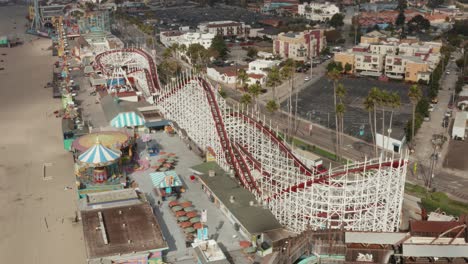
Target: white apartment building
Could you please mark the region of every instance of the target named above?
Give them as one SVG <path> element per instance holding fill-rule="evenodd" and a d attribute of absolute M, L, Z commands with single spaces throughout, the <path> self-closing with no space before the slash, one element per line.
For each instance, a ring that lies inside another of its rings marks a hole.
<path fill-rule="evenodd" d="M 242 22 L 230 21 L 213 21 L 199 24 L 198 27 L 199 31 L 203 33 L 210 33 L 216 35 L 220 35 L 224 37 L 249 37 L 251 27 Z"/>
<path fill-rule="evenodd" d="M 312 2 L 310 3 L 305 3 L 298 5 L 298 14 L 306 18 L 307 19 L 314 21 L 324 21 L 329 20 L 333 17 L 332 16 L 340 12 L 339 8 L 335 4 L 327 3 L 329 2 L 321 3 Z"/>
<path fill-rule="evenodd" d="M 393 44 L 371 44 L 369 47 L 369 51 L 374 54 L 378 54 L 389 55 L 396 54 L 398 49 L 398 46 Z"/>
<path fill-rule="evenodd" d="M 201 44 L 204 48 L 208 49 L 211 45 L 213 39 L 215 35 L 211 33 L 188 32 L 172 31 L 168 31 L 166 32 L 160 32 L 160 41 L 164 46 L 169 47 L 175 43 L 179 45 L 184 45 L 188 47 L 193 44 Z"/>
<path fill-rule="evenodd" d="M 353 52 L 354 56 L 354 70 L 362 75 L 376 76 L 380 76 L 383 70 L 384 60 L 384 55 L 380 54 L 376 54 L 361 52 Z"/>

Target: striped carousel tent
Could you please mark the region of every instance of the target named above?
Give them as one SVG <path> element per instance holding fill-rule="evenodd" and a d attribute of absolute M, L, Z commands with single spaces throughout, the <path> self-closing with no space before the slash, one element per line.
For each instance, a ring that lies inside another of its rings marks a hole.
<path fill-rule="evenodd" d="M 110 123 L 112 127 L 120 128 L 127 127 L 132 127 L 141 126 L 145 124 L 145 122 L 144 118 L 139 115 L 135 112 L 122 112 L 124 113 L 120 113 L 112 119 Z"/>
<path fill-rule="evenodd" d="M 121 155 L 121 151 L 113 150 L 104 146 L 98 141 L 97 141 L 95 145 L 91 147 L 79 156 L 78 160 L 82 163 L 88 164 L 90 166 L 94 166 L 98 167 L 101 166 L 105 166 L 114 163 Z"/>

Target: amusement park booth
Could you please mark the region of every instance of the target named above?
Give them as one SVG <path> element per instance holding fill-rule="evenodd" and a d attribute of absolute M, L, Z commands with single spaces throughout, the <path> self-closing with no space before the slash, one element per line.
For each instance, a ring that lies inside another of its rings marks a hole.
<path fill-rule="evenodd" d="M 178 197 L 180 195 L 182 187 L 182 182 L 178 175 L 174 170 L 170 170 L 170 171 L 150 173 L 150 177 L 153 185 L 154 191 L 165 200 L 170 196 L 174 196 Z"/>

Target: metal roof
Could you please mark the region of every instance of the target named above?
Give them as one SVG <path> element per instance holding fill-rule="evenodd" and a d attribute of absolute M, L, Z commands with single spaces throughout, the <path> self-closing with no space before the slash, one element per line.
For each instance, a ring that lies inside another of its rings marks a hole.
<path fill-rule="evenodd" d="M 404 233 L 382 232 L 345 232 L 345 243 L 349 244 L 350 243 L 378 244 L 383 244 L 394 245 L 400 242 L 401 243 L 404 239 L 410 235 L 409 233 Z"/>
<path fill-rule="evenodd" d="M 416 244 L 403 244 L 403 256 L 408 257 L 459 257 L 463 258 L 468 256 L 468 244 L 460 245 L 430 245 L 426 244 L 422 245 Z"/>

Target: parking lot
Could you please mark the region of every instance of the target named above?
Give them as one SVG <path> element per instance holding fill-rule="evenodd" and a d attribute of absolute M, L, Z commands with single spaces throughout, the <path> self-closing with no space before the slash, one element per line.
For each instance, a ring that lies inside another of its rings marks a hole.
<path fill-rule="evenodd" d="M 154 13 L 155 18 L 161 20 L 166 24 L 183 25 L 192 27 L 196 27 L 201 22 L 230 20 L 241 21 L 250 25 L 255 24 L 259 20 L 270 17 L 268 16 L 248 11 L 249 10 L 233 7 L 224 7 L 219 6 L 215 7 L 194 7 L 186 8 L 182 7 L 174 9 L 165 9 L 155 10 Z"/>
<path fill-rule="evenodd" d="M 401 100 L 401 107 L 395 110 L 393 117 L 392 128 L 394 137 L 403 133 L 406 123 L 411 117 L 411 104 L 407 95 L 408 85 L 403 83 L 391 82 L 383 82 L 369 78 L 356 78 L 346 77 L 339 81 L 343 84 L 347 91 L 344 101 L 346 107 L 346 111 L 344 115 L 345 129 L 345 133 L 360 138 L 364 140 L 371 141 L 371 137 L 368 120 L 368 113 L 363 106 L 363 102 L 369 91 L 373 87 L 377 87 L 391 92 L 395 92 L 399 93 Z M 299 92 L 297 107 L 298 115 L 315 123 L 334 129 L 335 127 L 334 114 L 333 83 L 325 77 L 321 77 L 318 81 Z M 378 129 L 382 121 L 382 114 L 378 113 L 377 117 Z M 282 103 L 282 107 L 286 112 L 288 109 L 288 99 Z M 389 123 L 390 112 L 386 112 L 385 124 L 387 127 Z M 360 128 L 364 129 L 364 135 L 360 136 Z M 295 101 L 292 97 L 292 105 L 294 110 L 295 105 Z"/>

